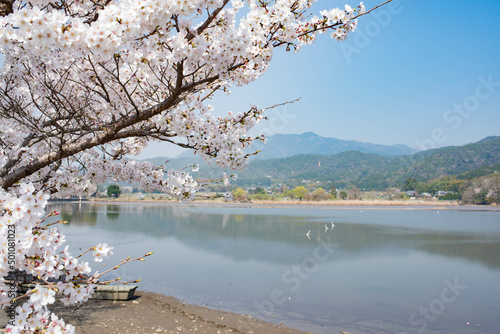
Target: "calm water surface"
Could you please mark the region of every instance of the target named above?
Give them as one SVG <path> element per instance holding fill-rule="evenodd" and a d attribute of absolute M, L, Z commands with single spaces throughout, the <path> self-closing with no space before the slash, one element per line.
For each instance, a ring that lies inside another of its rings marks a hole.
<path fill-rule="evenodd" d="M 92 269 L 102 271 L 128 256 L 138 256 L 151 251 L 156 252 L 144 262 L 133 263 L 121 268 L 116 274 L 126 280 L 141 278 L 140 289 L 174 296 L 184 301 L 227 311 L 250 314 L 268 321 L 318 333 L 339 333 L 345 331 L 358 334 L 369 333 L 500 333 L 500 211 L 370 208 L 292 208 L 209 207 L 178 204 L 126 204 L 114 205 L 85 203 L 81 204 L 52 204 L 50 208 L 60 210 L 63 218 L 71 223 L 61 227 L 75 255 L 101 241 L 115 246 L 114 254 L 105 266 L 93 262 Z"/>

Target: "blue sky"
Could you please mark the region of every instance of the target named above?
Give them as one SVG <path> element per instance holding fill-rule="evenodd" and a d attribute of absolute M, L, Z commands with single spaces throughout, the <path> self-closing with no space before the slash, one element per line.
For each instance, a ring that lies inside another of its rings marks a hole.
<path fill-rule="evenodd" d="M 500 0 L 467 1 L 463 0 L 395 0 L 390 4 L 359 20 L 358 30 L 345 41 L 340 43 L 329 38 L 329 34 L 321 35 L 314 44 L 297 53 L 276 50 L 269 71 L 262 77 L 246 87 L 232 89 L 232 95 L 218 95 L 212 102 L 218 113 L 245 111 L 251 102 L 264 107 L 301 97 L 299 102 L 272 110 L 268 115 L 270 120 L 259 125 L 255 132 L 263 131 L 267 134 L 315 132 L 322 136 L 384 144 L 403 144 L 419 149 L 467 144 L 492 135 L 500 135 L 500 21 L 497 16 L 500 11 Z M 141 157 L 174 156 L 180 151 L 167 144 L 151 146 Z M 341 6 L 347 2 L 335 0 L 319 0 L 315 6 L 316 10 Z M 365 0 L 365 6 L 370 8 L 382 2 L 378 0 Z M 353 7 L 359 2 L 349 2 Z"/>
<path fill-rule="evenodd" d="M 358 30 L 340 44 L 324 33 L 312 46 L 306 47 L 298 53 L 276 51 L 268 73 L 251 84 L 241 88 L 233 88 L 230 96 L 217 96 L 212 103 L 218 112 L 244 111 L 251 102 L 263 107 L 300 97 L 301 101 L 271 111 L 268 115 L 270 120 L 256 128 L 266 134 L 315 132 L 322 136 L 384 144 L 403 144 L 419 149 L 459 145 L 477 141 L 487 136 L 500 135 L 500 20 L 496 17 L 500 11 L 500 1 L 494 0 L 464 1 L 394 0 L 392 4 L 379 8 L 377 12 L 360 18 Z M 179 151 L 163 146 L 153 146 L 142 157 L 162 155 L 173 156 Z M 344 1 L 320 0 L 314 8 L 344 6 Z M 381 2 L 370 0 L 364 2 L 368 9 Z M 357 2 L 349 2 L 353 7 Z"/>

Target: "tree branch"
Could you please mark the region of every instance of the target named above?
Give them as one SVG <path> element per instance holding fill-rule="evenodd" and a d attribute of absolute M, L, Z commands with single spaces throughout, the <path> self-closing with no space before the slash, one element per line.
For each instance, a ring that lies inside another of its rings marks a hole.
<path fill-rule="evenodd" d="M 0 16 L 3 17 L 13 13 L 13 4 L 15 0 L 0 0 Z"/>

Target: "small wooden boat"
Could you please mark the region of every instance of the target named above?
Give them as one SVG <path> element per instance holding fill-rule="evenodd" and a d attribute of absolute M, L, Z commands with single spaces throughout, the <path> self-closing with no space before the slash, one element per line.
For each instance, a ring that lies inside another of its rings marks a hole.
<path fill-rule="evenodd" d="M 91 297 L 91 299 L 98 300 L 128 300 L 132 298 L 138 286 L 131 284 L 125 285 L 97 285 L 94 290 L 94 292 Z M 29 283 L 31 284 L 21 284 L 19 293 L 24 293 L 31 289 L 35 288 L 35 284 Z M 63 296 L 62 292 L 56 292 L 56 298 L 59 298 Z M 45 284 L 40 286 L 46 286 Z"/>

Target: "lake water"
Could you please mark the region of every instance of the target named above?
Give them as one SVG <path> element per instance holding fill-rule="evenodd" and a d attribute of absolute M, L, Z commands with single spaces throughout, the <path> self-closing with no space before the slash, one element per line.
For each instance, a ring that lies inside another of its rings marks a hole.
<path fill-rule="evenodd" d="M 312 207 L 256 208 L 231 206 L 223 207 L 197 206 L 186 204 L 85 204 L 51 204 L 49 209 L 62 211 L 62 218 L 71 222 L 61 227 L 75 255 L 100 242 L 105 242 L 115 247 L 114 254 L 105 264 L 92 262 L 92 268 L 101 272 L 128 256 L 139 256 L 151 251 L 156 252 L 144 262 L 136 262 L 120 268 L 114 275 L 130 280 L 141 278 L 140 289 L 174 296 L 183 301 L 222 310 L 248 314 L 268 321 L 318 333 L 338 333 L 345 331 L 355 334 L 402 333 L 500 333 L 500 211 L 423 208 Z"/>

